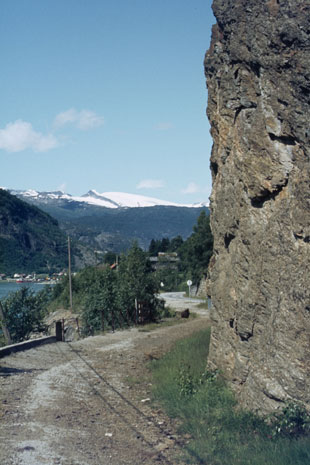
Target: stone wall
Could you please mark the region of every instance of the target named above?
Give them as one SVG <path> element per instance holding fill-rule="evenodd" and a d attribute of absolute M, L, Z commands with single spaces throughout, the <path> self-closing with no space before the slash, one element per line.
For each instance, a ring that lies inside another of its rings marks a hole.
<path fill-rule="evenodd" d="M 284 401 L 291 398 L 303 401 L 310 406 L 310 148 L 309 142 L 310 128 L 310 0 L 214 0 L 213 9 L 218 23 L 213 27 L 211 46 L 204 59 L 208 90 L 208 112 L 214 144 L 211 159 L 213 186 L 211 201 L 211 224 L 214 237 L 214 264 L 211 277 L 212 313 L 213 324 L 209 364 L 221 369 L 237 393 L 244 406 L 264 412 L 277 408 Z"/>

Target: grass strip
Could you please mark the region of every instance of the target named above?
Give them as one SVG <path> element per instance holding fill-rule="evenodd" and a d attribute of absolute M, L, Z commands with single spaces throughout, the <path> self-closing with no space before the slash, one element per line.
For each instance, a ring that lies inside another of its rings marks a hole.
<path fill-rule="evenodd" d="M 153 396 L 166 410 L 168 414 L 181 420 L 181 432 L 190 434 L 192 439 L 186 446 L 183 461 L 188 464 L 232 465 L 310 465 L 310 440 L 309 436 L 295 438 L 281 437 L 273 437 L 272 426 L 268 425 L 263 419 L 250 412 L 239 409 L 233 394 L 219 374 L 208 372 L 206 368 L 210 337 L 210 329 L 199 332 L 177 343 L 172 350 L 161 359 L 152 361 L 150 365 L 153 378 Z"/>

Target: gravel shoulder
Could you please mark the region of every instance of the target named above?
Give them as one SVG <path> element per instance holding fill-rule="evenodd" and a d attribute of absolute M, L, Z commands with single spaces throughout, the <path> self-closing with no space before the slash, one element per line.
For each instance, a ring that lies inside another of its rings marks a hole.
<path fill-rule="evenodd" d="M 209 325 L 208 311 L 200 312 L 196 319 L 185 320 L 173 326 L 159 328 L 150 332 L 144 332 L 136 328 L 88 338 L 72 343 L 57 343 L 40 347 L 8 356 L 0 360 L 1 407 L 0 414 L 1 425 L 0 436 L 1 445 L 0 460 L 1 465 L 103 465 L 178 464 L 177 457 L 186 439 L 177 434 L 177 423 L 169 418 L 151 400 L 151 378 L 146 366 L 150 360 L 159 357 L 168 350 L 175 341 Z M 194 308 L 198 302 L 193 302 L 190 308 Z"/>

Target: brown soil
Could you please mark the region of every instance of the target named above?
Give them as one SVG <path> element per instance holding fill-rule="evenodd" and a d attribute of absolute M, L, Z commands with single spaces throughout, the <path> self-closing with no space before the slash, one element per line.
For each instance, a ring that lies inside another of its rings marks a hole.
<path fill-rule="evenodd" d="M 1 425 L 1 440 L 0 465 L 131 465 L 175 464 L 180 463 L 178 457 L 187 438 L 177 434 L 177 422 L 171 419 L 152 401 L 151 388 L 151 376 L 146 364 L 153 358 L 160 357 L 177 340 L 209 325 L 208 318 L 199 315 L 196 319 L 183 320 L 174 326 L 162 327 L 150 332 L 143 332 L 136 328 L 89 338 L 72 343 L 57 343 L 40 347 L 6 357 L 0 361 L 1 403 L 0 417 Z"/>

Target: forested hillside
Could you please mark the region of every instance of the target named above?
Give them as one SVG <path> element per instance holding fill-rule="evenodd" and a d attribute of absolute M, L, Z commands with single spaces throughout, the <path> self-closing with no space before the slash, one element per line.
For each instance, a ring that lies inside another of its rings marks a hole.
<path fill-rule="evenodd" d="M 0 188 L 0 273 L 8 274 L 13 273 L 49 272 L 63 269 L 67 264 L 66 236 L 59 228 L 57 220 L 53 219 L 50 215 L 8 193 L 8 192 Z"/>
<path fill-rule="evenodd" d="M 185 239 L 191 235 L 193 227 L 202 210 L 208 211 L 206 207 L 200 208 L 173 207 L 161 206 L 155 206 L 153 207 L 122 209 L 110 209 L 102 208 L 92 209 L 91 214 L 76 218 L 59 219 L 60 226 L 71 236 L 78 240 L 83 242 L 89 246 L 103 250 L 111 250 L 116 252 L 120 252 L 129 248 L 136 239 L 142 248 L 147 249 L 152 239 L 160 239 L 164 237 L 172 238 L 178 235 Z M 52 214 L 57 218 L 57 211 Z"/>

